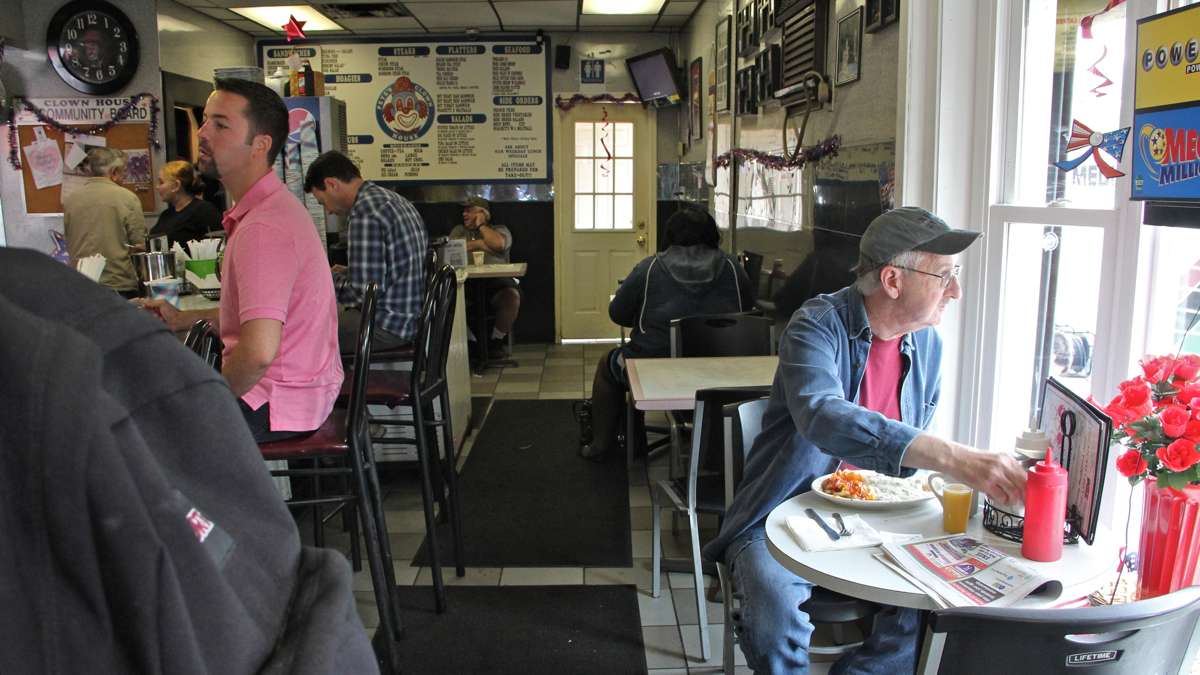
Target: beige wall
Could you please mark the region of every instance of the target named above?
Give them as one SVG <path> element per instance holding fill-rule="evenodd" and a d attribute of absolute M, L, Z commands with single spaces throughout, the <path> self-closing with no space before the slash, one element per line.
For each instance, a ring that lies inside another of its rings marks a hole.
<path fill-rule="evenodd" d="M 164 71 L 211 82 L 214 68 L 255 64 L 254 38 L 219 21 L 170 0 L 158 0 L 158 44 L 160 67 Z"/>

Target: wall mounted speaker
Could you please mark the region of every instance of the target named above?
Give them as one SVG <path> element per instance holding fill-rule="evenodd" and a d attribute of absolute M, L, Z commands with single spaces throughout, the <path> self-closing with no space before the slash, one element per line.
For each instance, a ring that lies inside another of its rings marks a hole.
<path fill-rule="evenodd" d="M 555 68 L 565 70 L 570 68 L 571 56 L 571 49 L 569 45 L 559 45 L 555 47 Z"/>

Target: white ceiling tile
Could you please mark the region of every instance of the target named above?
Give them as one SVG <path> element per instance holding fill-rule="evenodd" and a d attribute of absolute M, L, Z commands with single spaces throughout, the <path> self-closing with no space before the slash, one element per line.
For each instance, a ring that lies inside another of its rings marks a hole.
<path fill-rule="evenodd" d="M 410 17 L 364 17 L 362 18 L 347 18 L 339 19 L 338 23 L 347 29 L 357 32 L 367 31 L 376 32 L 389 30 L 398 31 L 422 30 L 420 26 L 414 18 Z"/>
<path fill-rule="evenodd" d="M 649 29 L 656 21 L 658 15 L 580 15 L 580 27 L 594 28 L 599 27 L 637 27 Z"/>
<path fill-rule="evenodd" d="M 267 35 L 278 36 L 283 34 L 283 30 L 273 31 L 253 21 L 239 19 L 224 22 L 232 27 L 254 35 Z"/>
<path fill-rule="evenodd" d="M 245 7 L 268 6 L 293 5 L 311 5 L 311 3 L 300 0 L 209 0 L 213 5 L 221 7 Z"/>
<path fill-rule="evenodd" d="M 230 21 L 243 20 L 243 17 L 227 9 L 221 8 L 196 7 L 195 10 L 213 18 L 225 21 Z"/>
<path fill-rule="evenodd" d="M 665 7 L 664 16 L 669 15 L 671 16 L 678 15 L 690 16 L 695 10 L 700 3 L 697 1 L 671 0 Z"/>
<path fill-rule="evenodd" d="M 451 29 L 460 31 L 470 26 L 484 30 L 498 30 L 500 25 L 488 2 L 471 1 L 467 2 L 410 2 L 405 3 L 406 8 L 425 26 L 430 29 Z"/>
<path fill-rule="evenodd" d="M 576 23 L 576 12 L 578 5 L 575 0 L 549 0 L 542 2 L 526 0 L 512 2 L 496 3 L 495 7 L 502 21 L 506 28 L 512 25 L 532 25 L 542 27 L 574 27 Z"/>
<path fill-rule="evenodd" d="M 210 7 L 215 6 L 213 0 L 174 0 L 179 4 L 192 8 L 201 7 Z"/>

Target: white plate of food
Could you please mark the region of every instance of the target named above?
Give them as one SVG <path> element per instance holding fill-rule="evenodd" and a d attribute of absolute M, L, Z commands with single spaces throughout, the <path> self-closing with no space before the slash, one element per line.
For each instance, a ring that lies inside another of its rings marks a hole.
<path fill-rule="evenodd" d="M 934 494 L 929 491 L 921 474 L 907 478 L 894 477 L 868 470 L 856 469 L 838 471 L 820 477 L 813 481 L 811 488 L 813 492 L 838 505 L 866 509 L 893 509 L 915 506 L 933 498 Z"/>

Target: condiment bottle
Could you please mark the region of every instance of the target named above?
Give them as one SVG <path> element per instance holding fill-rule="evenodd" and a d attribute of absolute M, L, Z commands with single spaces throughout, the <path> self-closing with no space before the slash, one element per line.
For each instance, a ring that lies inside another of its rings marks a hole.
<path fill-rule="evenodd" d="M 1068 482 L 1068 472 L 1053 460 L 1051 449 L 1047 448 L 1046 457 L 1028 471 L 1026 484 L 1022 555 L 1029 560 L 1044 562 L 1052 562 L 1061 558 L 1063 542 Z"/>

